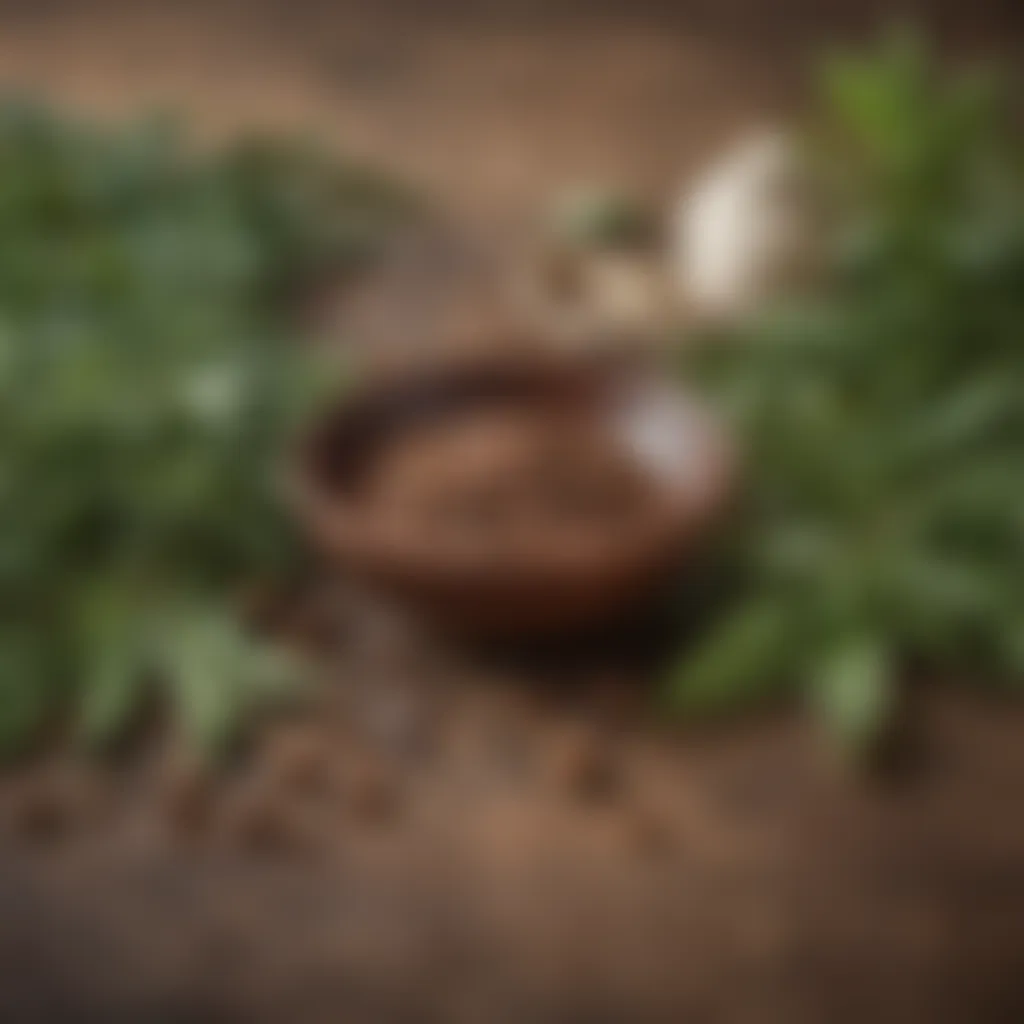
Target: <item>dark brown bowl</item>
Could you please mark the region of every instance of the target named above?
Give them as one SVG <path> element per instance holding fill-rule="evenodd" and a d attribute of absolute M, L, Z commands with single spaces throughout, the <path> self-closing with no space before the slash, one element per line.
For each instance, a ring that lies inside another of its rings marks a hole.
<path fill-rule="evenodd" d="M 557 635 L 603 625 L 629 613 L 677 574 L 719 519 L 730 490 L 730 460 L 721 430 L 693 400 L 656 377 L 552 360 L 506 358 L 423 369 L 360 388 L 315 425 L 300 448 L 291 487 L 295 508 L 315 546 L 360 583 L 447 631 L 497 638 Z M 359 484 L 387 442 L 429 421 L 500 403 L 547 410 L 572 408 L 594 417 L 632 452 L 658 488 L 658 514 L 645 518 L 643 527 L 618 531 L 598 545 L 531 552 L 503 552 L 488 558 L 435 543 L 428 531 L 395 532 L 359 501 Z"/>

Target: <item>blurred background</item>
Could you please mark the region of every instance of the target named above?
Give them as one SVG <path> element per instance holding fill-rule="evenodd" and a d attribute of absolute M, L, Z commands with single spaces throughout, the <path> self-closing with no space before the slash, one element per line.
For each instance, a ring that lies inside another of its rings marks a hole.
<path fill-rule="evenodd" d="M 805 59 L 831 40 L 868 38 L 889 21 L 916 18 L 961 55 L 996 50 L 1013 54 L 1020 13 L 1012 2 L 887 4 L 879 2 L 691 3 L 503 3 L 379 4 L 372 8 L 327 2 L 234 4 L 226 1 L 169 6 L 156 3 L 4 4 L 4 79 L 90 109 L 120 112 L 154 104 L 182 109 L 211 131 L 253 124 L 315 128 L 361 154 L 398 164 L 450 203 L 492 217 L 511 217 L 558 185 L 596 177 L 674 190 L 695 157 L 758 114 L 799 98 L 807 68 Z"/>
<path fill-rule="evenodd" d="M 645 702 L 634 650 L 609 649 L 545 665 L 479 657 L 402 629 L 357 596 L 338 592 L 327 624 L 302 607 L 286 623 L 330 649 L 320 703 L 269 722 L 237 760 L 208 774 L 148 719 L 110 759 L 93 759 L 58 739 L 0 778 L 0 1020 L 65 1022 L 320 1021 L 599 1024 L 657 1022 L 1015 1021 L 1024 1013 L 1024 751 L 1021 710 L 981 693 L 938 686 L 913 701 L 906 760 L 882 785 L 850 773 L 827 755 L 813 726 L 785 711 L 700 731 L 681 731 Z M 583 182 L 610 183 L 662 205 L 737 131 L 802 107 L 810 61 L 830 44 L 868 39 L 895 17 L 923 25 L 951 61 L 998 58 L 1012 67 L 1024 42 L 1024 8 L 1013 0 L 892 4 L 882 0 L 489 0 L 349 2 L 345 0 L 0 0 L 0 85 L 78 116 L 113 125 L 156 109 L 173 112 L 203 148 L 266 130 L 313 137 L 328 149 L 384 171 L 429 197 L 437 232 L 495 252 L 514 245 L 555 193 Z M 403 276 L 371 276 L 374 304 L 419 310 Z M 342 297 L 330 331 L 367 347 Z M 457 258 L 428 280 L 466 272 Z"/>

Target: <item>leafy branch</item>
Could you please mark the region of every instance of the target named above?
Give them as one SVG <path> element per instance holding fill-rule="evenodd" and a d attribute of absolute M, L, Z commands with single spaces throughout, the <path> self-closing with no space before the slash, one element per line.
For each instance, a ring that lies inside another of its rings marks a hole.
<path fill-rule="evenodd" d="M 701 381 L 733 422 L 747 453 L 749 493 L 727 551 L 732 590 L 712 615 L 703 645 L 685 654 L 671 672 L 670 697 L 681 708 L 723 709 L 796 688 L 804 691 L 841 736 L 860 748 L 881 730 L 894 703 L 894 677 L 910 657 L 939 666 L 969 666 L 977 676 L 1017 681 L 1024 672 L 1024 321 L 1024 150 L 1008 116 L 1004 93 L 992 73 L 943 74 L 918 40 L 904 34 L 868 56 L 842 56 L 826 66 L 822 79 L 823 116 L 809 132 L 809 145 L 832 215 L 823 292 L 757 314 L 687 359 L 685 371 Z"/>
<path fill-rule="evenodd" d="M 301 345 L 289 302 L 303 283 L 344 272 L 369 255 L 405 213 L 405 199 L 388 183 L 299 143 L 251 139 L 205 157 L 190 152 L 165 121 L 112 129 L 74 121 L 29 103 L 8 100 L 0 111 L 0 748 L 19 749 L 53 716 L 78 708 L 78 728 L 91 741 L 106 742 L 126 727 L 147 693 L 164 693 L 194 736 L 211 743 L 223 739 L 240 712 L 283 683 L 287 666 L 240 626 L 230 598 L 241 582 L 293 573 L 300 553 L 273 490 L 274 466 L 317 377 L 308 346 Z"/>

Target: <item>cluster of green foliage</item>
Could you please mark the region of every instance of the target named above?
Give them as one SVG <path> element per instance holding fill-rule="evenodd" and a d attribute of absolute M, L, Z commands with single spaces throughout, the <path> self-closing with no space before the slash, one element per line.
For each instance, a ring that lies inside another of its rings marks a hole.
<path fill-rule="evenodd" d="M 652 212 L 627 194 L 610 187 L 591 186 L 576 189 L 564 195 L 551 211 L 549 230 L 555 241 L 581 249 L 625 249 L 649 246 L 657 235 L 655 218 Z"/>
<path fill-rule="evenodd" d="M 242 709 L 292 681 L 292 666 L 244 631 L 230 597 L 244 580 L 271 578 L 294 567 L 298 550 L 274 494 L 274 464 L 316 376 L 294 320 L 294 299 L 302 285 L 366 258 L 402 209 L 399 195 L 375 178 L 292 141 L 247 141 L 205 156 L 188 150 L 171 124 L 156 120 L 117 130 L 71 120 L 28 102 L 0 103 L 0 750 L 19 749 L 57 716 L 71 719 L 91 741 L 115 738 L 153 691 L 163 694 L 195 735 L 211 743 L 222 739 Z"/>
<path fill-rule="evenodd" d="M 681 709 L 713 711 L 796 690 L 819 708 L 844 740 L 857 748 L 877 735 L 893 706 L 895 681 L 910 663 L 1011 683 L 1024 675 L 1024 152 L 1005 106 L 1005 91 L 991 72 L 941 72 L 921 43 L 904 36 L 867 57 L 843 57 L 828 64 L 823 78 L 824 118 L 808 137 L 833 215 L 826 287 L 816 298 L 795 299 L 752 317 L 690 365 L 733 419 L 744 453 L 749 489 L 727 552 L 728 585 L 703 641 L 673 669 L 670 696 Z"/>

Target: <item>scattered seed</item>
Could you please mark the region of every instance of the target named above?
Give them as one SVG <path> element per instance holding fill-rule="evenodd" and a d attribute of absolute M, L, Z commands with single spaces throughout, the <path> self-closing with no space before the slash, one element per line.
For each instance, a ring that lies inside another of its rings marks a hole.
<path fill-rule="evenodd" d="M 559 791 L 578 799 L 590 801 L 606 799 L 612 796 L 618 788 L 620 781 L 619 772 L 603 738 L 593 731 L 580 729 L 572 731 L 560 737 L 551 753 L 549 765 L 549 776 Z"/>
<path fill-rule="evenodd" d="M 289 790 L 308 793 L 326 789 L 330 780 L 330 755 L 321 738 L 308 728 L 280 734 L 272 742 L 267 754 L 270 773 L 273 779 Z"/>
<path fill-rule="evenodd" d="M 75 816 L 65 794 L 48 779 L 25 786 L 14 799 L 11 811 L 12 825 L 17 834 L 31 841 L 48 842 L 64 837 L 72 828 Z"/>
<path fill-rule="evenodd" d="M 225 822 L 227 834 L 230 840 L 243 850 L 261 853 L 280 853 L 293 852 L 303 846 L 303 839 L 295 821 L 291 819 L 279 801 L 272 799 L 265 793 L 259 792 L 244 795 L 229 809 Z"/>
<path fill-rule="evenodd" d="M 378 759 L 367 756 L 354 760 L 346 774 L 345 797 L 352 814 L 359 820 L 370 822 L 381 822 L 393 819 L 401 807 L 401 792 L 396 776 Z"/>
<path fill-rule="evenodd" d="M 172 765 L 162 783 L 160 798 L 160 805 L 166 819 L 176 834 L 180 836 L 195 836 L 205 828 L 209 821 L 212 808 L 212 786 L 208 773 L 200 764 L 190 761 L 181 761 Z"/>

